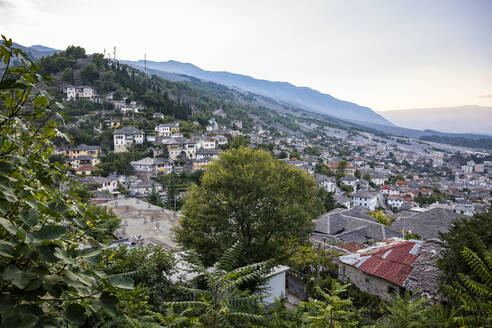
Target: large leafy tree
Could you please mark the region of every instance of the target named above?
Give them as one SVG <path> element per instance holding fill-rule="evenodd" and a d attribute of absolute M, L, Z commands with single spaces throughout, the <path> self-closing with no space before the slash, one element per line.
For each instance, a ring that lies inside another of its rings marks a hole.
<path fill-rule="evenodd" d="M 0 72 L 0 291 L 0 327 L 48 327 L 76 325 L 83 325 L 88 314 L 100 311 L 112 314 L 119 300 L 113 295 L 114 287 L 131 288 L 133 284 L 126 274 L 109 276 L 94 269 L 94 264 L 100 261 L 102 247 L 89 233 L 101 223 L 97 212 L 86 211 L 85 207 L 69 194 L 60 192 L 60 185 L 65 178 L 63 167 L 56 163 L 48 161 L 53 152 L 53 138 L 60 134 L 53 120 L 61 106 L 52 100 L 49 94 L 36 88 L 36 82 L 41 81 L 45 82 L 43 77 L 35 73 L 37 68 L 20 50 L 12 48 L 12 42 L 4 37 L 0 47 L 0 59 L 4 65 Z M 15 56 L 20 66 L 11 67 L 10 63 Z"/>
<path fill-rule="evenodd" d="M 317 196 L 318 188 L 314 178 L 307 173 L 275 159 L 266 151 L 240 147 L 220 154 L 220 158 L 209 165 L 202 178 L 200 186 L 193 186 L 183 208 L 184 217 L 176 233 L 177 240 L 185 246 L 196 251 L 207 265 L 213 264 L 225 250 L 238 241 L 243 245 L 244 252 L 241 264 L 255 263 L 272 258 L 281 258 L 286 256 L 293 245 L 306 241 L 312 229 L 312 220 L 320 214 L 322 206 Z"/>
<path fill-rule="evenodd" d="M 492 207 L 487 212 L 477 213 L 469 218 L 459 218 L 454 221 L 448 232 L 440 235 L 440 239 L 444 241 L 444 249 L 438 262 L 439 269 L 440 269 L 444 284 L 451 284 L 459 279 L 457 274 L 461 273 L 466 275 L 472 273 L 471 269 L 462 256 L 462 251 L 465 246 L 476 253 L 480 251 L 475 240 L 478 237 L 484 244 L 486 248 L 492 247 Z"/>

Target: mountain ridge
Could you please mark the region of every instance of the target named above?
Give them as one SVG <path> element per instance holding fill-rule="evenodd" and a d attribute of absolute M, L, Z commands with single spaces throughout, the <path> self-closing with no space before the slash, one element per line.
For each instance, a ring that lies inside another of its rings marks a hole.
<path fill-rule="evenodd" d="M 184 63 L 174 60 L 160 62 L 152 61 L 147 61 L 147 67 L 162 72 L 188 75 L 199 79 L 233 87 L 265 96 L 309 110 L 320 113 L 329 115 L 348 120 L 365 121 L 391 126 L 391 123 L 368 107 L 363 106 L 350 102 L 338 99 L 328 94 L 325 94 L 311 88 L 303 86 L 296 86 L 288 82 L 259 79 L 246 75 L 227 72 L 228 71 L 208 71 L 190 63 Z M 134 61 L 122 60 L 121 62 L 137 68 L 142 69 L 144 65 L 144 60 Z"/>

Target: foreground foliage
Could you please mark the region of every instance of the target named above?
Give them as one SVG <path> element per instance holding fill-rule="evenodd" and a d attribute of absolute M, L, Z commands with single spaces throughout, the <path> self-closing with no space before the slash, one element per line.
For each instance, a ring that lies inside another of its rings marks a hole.
<path fill-rule="evenodd" d="M 172 310 L 189 317 L 195 322 L 198 327 L 236 327 L 247 326 L 248 323 L 260 322 L 264 319 L 258 312 L 258 308 L 262 295 L 257 293 L 253 293 L 240 289 L 251 282 L 258 282 L 270 270 L 266 262 L 251 264 L 237 268 L 242 252 L 242 245 L 237 243 L 226 251 L 215 265 L 211 268 L 204 267 L 199 259 L 192 254 L 187 258 L 195 271 L 198 275 L 197 279 L 201 280 L 204 288 L 182 288 L 192 295 L 194 299 L 187 301 L 164 302 L 164 304 Z"/>
<path fill-rule="evenodd" d="M 118 300 L 114 295 L 115 288 L 132 289 L 133 283 L 126 273 L 109 276 L 95 269 L 95 264 L 101 260 L 103 247 L 90 234 L 101 221 L 98 211 L 88 211 L 77 199 L 61 192 L 59 187 L 65 176 L 61 165 L 48 161 L 53 152 L 52 138 L 61 135 L 52 120 L 57 114 L 57 110 L 61 105 L 53 101 L 48 93 L 36 88 L 36 83 L 45 81 L 41 75 L 36 74 L 37 67 L 19 50 L 12 48 L 12 41 L 5 39 L 0 45 L 0 60 L 7 66 L 0 71 L 0 270 L 0 322 L 2 327 L 45 327 L 83 325 L 88 315 L 97 312 L 114 313 Z M 15 57 L 20 66 L 10 67 L 11 60 Z"/>

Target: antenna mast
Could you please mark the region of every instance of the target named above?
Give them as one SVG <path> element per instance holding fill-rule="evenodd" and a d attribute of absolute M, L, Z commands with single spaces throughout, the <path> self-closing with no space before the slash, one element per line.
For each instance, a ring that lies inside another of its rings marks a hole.
<path fill-rule="evenodd" d="M 147 71 L 146 60 L 146 52 L 144 55 L 144 71 L 145 75 L 147 75 Z"/>

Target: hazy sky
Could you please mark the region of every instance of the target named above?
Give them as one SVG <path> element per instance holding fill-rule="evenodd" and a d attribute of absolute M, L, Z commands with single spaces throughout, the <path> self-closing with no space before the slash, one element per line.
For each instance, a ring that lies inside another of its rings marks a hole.
<path fill-rule="evenodd" d="M 339 0 L 335 1 L 245 0 L 154 0 L 0 0 L 0 32 L 25 46 L 37 44 L 63 49 L 70 44 L 84 46 L 89 53 L 108 51 L 117 45 L 117 57 L 124 59 L 141 59 L 146 52 L 148 59 L 161 61 L 173 59 L 194 64 L 208 70 L 224 70 L 270 80 L 287 81 L 300 86 L 308 86 L 339 98 L 380 110 L 473 104 L 492 106 L 492 0 Z"/>

